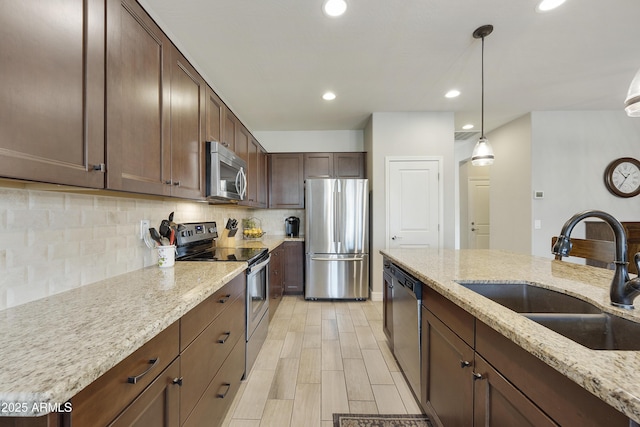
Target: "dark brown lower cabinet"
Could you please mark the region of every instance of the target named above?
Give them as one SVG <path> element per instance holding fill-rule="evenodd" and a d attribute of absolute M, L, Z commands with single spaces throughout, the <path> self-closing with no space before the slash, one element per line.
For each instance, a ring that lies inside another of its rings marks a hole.
<path fill-rule="evenodd" d="M 284 294 L 300 294 L 304 292 L 304 242 L 300 241 L 286 241 L 283 243 L 284 253 L 284 258 L 283 262 L 284 266 Z"/>
<path fill-rule="evenodd" d="M 269 317 L 272 318 L 282 298 L 283 292 L 283 281 L 284 273 L 283 269 L 284 249 L 283 243 L 271 252 L 271 258 L 269 266 Z"/>
<path fill-rule="evenodd" d="M 180 399 L 180 387 L 179 383 L 180 371 L 180 362 L 177 358 L 173 363 L 160 374 L 109 426 L 112 427 L 179 427 Z"/>
<path fill-rule="evenodd" d="M 468 345 L 435 316 L 422 306 L 422 334 L 423 340 L 422 357 L 423 371 L 428 374 L 423 376 L 423 404 L 427 406 L 429 412 L 436 415 L 439 423 L 444 426 L 451 427 L 467 427 L 472 425 L 473 415 L 473 364 L 474 350 Z"/>
<path fill-rule="evenodd" d="M 557 424 L 506 379 L 478 354 L 475 354 L 475 370 L 480 376 L 474 377 L 474 426 L 519 426 L 524 427 L 529 426 L 534 427 L 557 426 Z"/>
<path fill-rule="evenodd" d="M 438 426 L 454 427 L 461 426 L 589 426 L 630 426 L 628 417 L 595 396 L 450 301 L 429 287 L 424 286 L 422 312 L 422 378 L 421 405 Z"/>

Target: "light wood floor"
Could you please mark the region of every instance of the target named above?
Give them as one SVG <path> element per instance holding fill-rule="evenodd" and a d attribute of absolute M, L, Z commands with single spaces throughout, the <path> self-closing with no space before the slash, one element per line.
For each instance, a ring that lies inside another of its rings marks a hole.
<path fill-rule="evenodd" d="M 242 384 L 223 425 L 227 427 L 286 426 L 305 426 L 332 427 L 332 413 L 402 413 L 417 414 L 421 412 L 387 345 L 382 328 L 382 302 L 307 302 L 301 297 L 285 296 L 281 302 L 270 324 L 268 337 L 249 376 Z"/>

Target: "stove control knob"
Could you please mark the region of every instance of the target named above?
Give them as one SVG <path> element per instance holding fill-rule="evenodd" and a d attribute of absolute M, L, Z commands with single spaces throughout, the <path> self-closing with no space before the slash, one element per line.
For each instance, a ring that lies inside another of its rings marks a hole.
<path fill-rule="evenodd" d="M 216 232 L 214 231 L 216 231 L 214 227 L 210 227 L 208 230 L 208 232 L 212 234 Z"/>
<path fill-rule="evenodd" d="M 187 235 L 187 231 L 182 231 L 181 234 L 182 237 L 186 237 Z"/>

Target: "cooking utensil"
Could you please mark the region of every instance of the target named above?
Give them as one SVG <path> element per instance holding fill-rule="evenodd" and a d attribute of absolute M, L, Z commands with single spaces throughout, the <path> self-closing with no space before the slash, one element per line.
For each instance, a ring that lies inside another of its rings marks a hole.
<path fill-rule="evenodd" d="M 152 227 L 153 228 L 149 228 L 149 231 L 151 238 L 161 246 L 163 245 L 162 238 L 156 229 Z"/>
<path fill-rule="evenodd" d="M 170 232 L 170 224 L 168 220 L 164 218 L 164 221 L 163 219 L 159 228 L 159 234 L 163 237 L 169 238 Z"/>
<path fill-rule="evenodd" d="M 176 230 L 172 228 L 171 227 L 169 239 L 169 244 L 172 245 L 174 244 L 175 240 L 175 236 Z"/>

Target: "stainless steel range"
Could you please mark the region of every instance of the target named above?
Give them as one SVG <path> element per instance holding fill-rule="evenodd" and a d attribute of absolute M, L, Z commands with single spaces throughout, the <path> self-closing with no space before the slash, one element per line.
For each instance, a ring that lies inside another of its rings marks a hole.
<path fill-rule="evenodd" d="M 267 248 L 241 248 L 219 247 L 214 246 L 215 240 L 218 236 L 216 222 L 184 223 L 178 230 L 176 240 L 177 252 L 176 261 L 208 261 L 247 262 L 248 266 L 246 273 L 245 340 L 246 344 L 245 377 L 248 375 L 267 336 L 269 317 L 268 313 L 269 277 L 269 266 L 270 256 Z"/>

